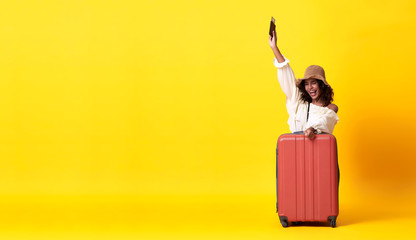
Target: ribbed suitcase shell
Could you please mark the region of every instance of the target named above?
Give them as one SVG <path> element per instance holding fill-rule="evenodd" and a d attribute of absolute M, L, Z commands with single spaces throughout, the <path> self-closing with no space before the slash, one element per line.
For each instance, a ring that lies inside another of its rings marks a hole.
<path fill-rule="evenodd" d="M 278 144 L 278 202 L 279 208 L 278 213 L 279 217 L 285 216 L 289 222 L 298 221 L 328 221 L 328 216 L 338 216 L 339 211 L 338 198 L 338 176 L 337 153 L 337 145 L 335 137 L 330 134 L 322 134 L 316 135 L 315 139 L 310 140 L 301 134 L 284 134 L 279 137 Z"/>

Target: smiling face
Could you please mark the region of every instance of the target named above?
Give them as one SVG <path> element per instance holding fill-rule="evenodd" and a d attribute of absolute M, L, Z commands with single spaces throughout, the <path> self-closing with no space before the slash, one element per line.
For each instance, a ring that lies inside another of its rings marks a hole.
<path fill-rule="evenodd" d="M 318 80 L 314 79 L 306 79 L 304 83 L 305 89 L 306 91 L 312 99 L 312 101 L 314 101 L 318 100 L 321 92 L 319 87 Z"/>

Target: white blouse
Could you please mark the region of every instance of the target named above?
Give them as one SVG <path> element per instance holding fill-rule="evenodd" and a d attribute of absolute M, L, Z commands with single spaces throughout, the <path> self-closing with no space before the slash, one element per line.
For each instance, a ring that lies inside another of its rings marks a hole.
<path fill-rule="evenodd" d="M 303 131 L 312 126 L 319 133 L 333 133 L 335 125 L 339 120 L 338 115 L 332 110 L 327 107 L 321 107 L 310 103 L 309 118 L 307 122 L 308 102 L 303 102 L 300 98 L 300 92 L 296 84 L 296 78 L 289 64 L 289 60 L 285 58 L 284 62 L 280 63 L 279 64 L 275 57 L 273 61 L 277 69 L 277 74 L 278 80 L 283 91 L 286 96 L 286 107 L 289 114 L 288 124 L 292 132 Z"/>

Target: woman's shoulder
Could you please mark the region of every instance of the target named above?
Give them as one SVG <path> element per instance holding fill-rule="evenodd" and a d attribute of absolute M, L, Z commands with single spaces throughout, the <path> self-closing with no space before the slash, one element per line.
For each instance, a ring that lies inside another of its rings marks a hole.
<path fill-rule="evenodd" d="M 331 105 L 330 103 L 327 107 L 332 110 L 336 113 L 337 113 L 339 109 L 337 105 L 331 103 Z"/>

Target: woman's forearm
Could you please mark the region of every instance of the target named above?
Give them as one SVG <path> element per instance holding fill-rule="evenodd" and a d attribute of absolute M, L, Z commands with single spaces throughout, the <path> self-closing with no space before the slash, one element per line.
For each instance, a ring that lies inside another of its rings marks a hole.
<path fill-rule="evenodd" d="M 285 60 L 283 56 L 280 52 L 277 46 L 277 40 L 276 31 L 273 31 L 273 32 L 272 36 L 269 36 L 269 42 L 270 46 L 272 49 L 274 53 L 275 57 L 278 62 L 279 63 L 283 63 Z"/>
<path fill-rule="evenodd" d="M 280 51 L 277 46 L 273 46 L 272 49 L 276 59 L 279 62 L 277 63 L 281 63 L 285 61 L 284 57 L 283 56 L 280 52 Z"/>

